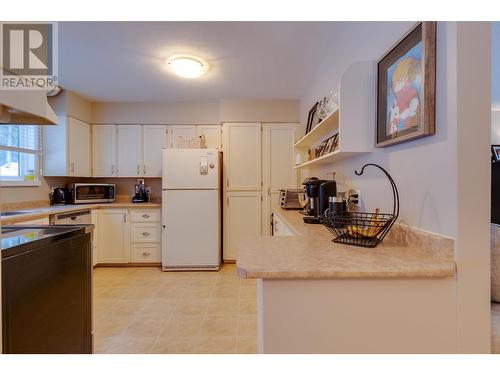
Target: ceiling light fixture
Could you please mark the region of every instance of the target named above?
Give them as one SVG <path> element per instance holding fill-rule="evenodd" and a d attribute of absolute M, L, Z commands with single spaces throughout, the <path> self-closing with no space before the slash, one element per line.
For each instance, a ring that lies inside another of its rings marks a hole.
<path fill-rule="evenodd" d="M 190 56 L 186 55 L 175 55 L 168 59 L 167 63 L 174 73 L 182 77 L 192 79 L 197 78 L 204 74 L 208 69 L 208 64 L 203 60 L 197 57 Z"/>

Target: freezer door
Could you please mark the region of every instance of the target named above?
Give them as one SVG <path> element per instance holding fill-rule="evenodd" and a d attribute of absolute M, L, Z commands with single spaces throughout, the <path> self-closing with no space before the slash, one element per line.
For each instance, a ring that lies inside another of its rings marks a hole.
<path fill-rule="evenodd" d="M 163 172 L 162 185 L 163 189 L 217 189 L 219 184 L 219 151 L 216 149 L 163 149 Z"/>
<path fill-rule="evenodd" d="M 191 268 L 210 269 L 217 269 L 221 260 L 220 211 L 219 190 L 164 190 L 162 194 L 162 221 L 164 226 L 162 241 L 162 267 L 169 269 L 187 269 Z"/>

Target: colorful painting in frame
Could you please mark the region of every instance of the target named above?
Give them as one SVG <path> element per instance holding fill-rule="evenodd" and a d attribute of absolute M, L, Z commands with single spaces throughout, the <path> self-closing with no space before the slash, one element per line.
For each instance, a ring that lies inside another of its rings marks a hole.
<path fill-rule="evenodd" d="M 394 46 L 378 63 L 377 106 L 377 122 L 376 147 L 384 147 L 429 135 L 435 134 L 435 118 L 436 28 L 436 22 L 423 22 L 418 24 Z"/>

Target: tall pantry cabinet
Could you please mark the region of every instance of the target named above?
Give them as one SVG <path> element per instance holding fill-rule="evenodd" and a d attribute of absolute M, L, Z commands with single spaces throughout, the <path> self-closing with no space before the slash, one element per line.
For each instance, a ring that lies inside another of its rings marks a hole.
<path fill-rule="evenodd" d="M 224 175 L 224 260 L 236 261 L 237 253 L 236 241 L 248 236 L 257 236 L 269 233 L 271 211 L 279 202 L 279 188 L 296 188 L 297 181 L 296 174 L 293 169 L 293 149 L 296 125 L 292 124 L 231 123 L 225 123 L 223 125 Z"/>

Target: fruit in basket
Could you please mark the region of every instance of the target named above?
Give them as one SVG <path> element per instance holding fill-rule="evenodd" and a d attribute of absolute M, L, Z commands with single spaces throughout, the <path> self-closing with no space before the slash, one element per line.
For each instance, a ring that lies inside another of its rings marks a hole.
<path fill-rule="evenodd" d="M 374 214 L 371 215 L 371 217 L 365 226 L 363 225 L 347 225 L 347 234 L 352 237 L 357 238 L 374 238 L 380 231 L 384 225 L 384 220 L 381 219 L 379 214 L 380 210 L 376 209 Z"/>

